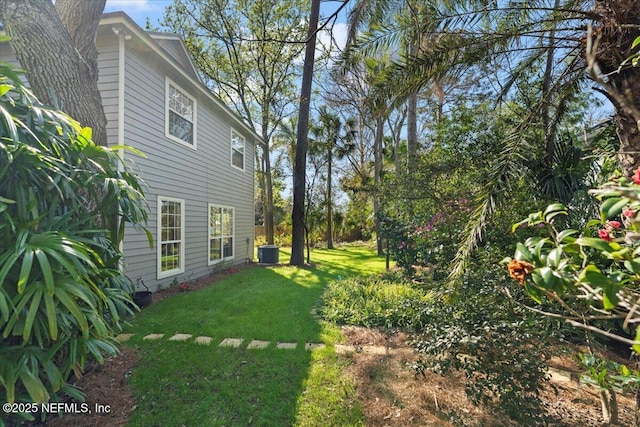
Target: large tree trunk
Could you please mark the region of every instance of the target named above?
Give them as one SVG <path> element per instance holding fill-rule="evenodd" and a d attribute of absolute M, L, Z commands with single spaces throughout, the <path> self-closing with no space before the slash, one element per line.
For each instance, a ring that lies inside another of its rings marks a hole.
<path fill-rule="evenodd" d="M 273 196 L 273 192 L 272 171 L 270 159 L 269 122 L 269 110 L 263 107 L 261 121 L 261 135 L 264 142 L 263 160 L 264 168 L 264 187 L 263 189 L 265 197 L 263 208 L 264 218 L 264 224 L 267 244 L 274 245 L 274 219 Z M 263 90 L 263 105 L 269 104 L 265 86 Z"/>
<path fill-rule="evenodd" d="M 623 61 L 632 54 L 631 46 L 636 37 L 640 35 L 637 25 L 640 20 L 640 2 L 631 0 L 623 1 L 605 0 L 595 2 L 595 13 L 599 18 L 591 37 L 587 37 L 587 43 L 593 42 L 592 48 L 587 44 L 586 55 L 590 73 L 596 82 L 602 86 L 603 90 L 614 105 L 615 111 L 614 117 L 620 142 L 619 159 L 624 172 L 629 175 L 640 166 L 640 132 L 638 128 L 640 120 L 640 68 L 628 66 L 620 68 Z"/>
<path fill-rule="evenodd" d="M 624 108 L 617 107 L 614 118 L 617 128 L 617 132 L 620 142 L 620 147 L 618 157 L 622 168 L 626 175 L 632 175 L 635 170 L 640 166 L 640 136 L 638 120 Z M 638 87 L 635 92 L 640 94 L 640 87 Z"/>
<path fill-rule="evenodd" d="M 381 210 L 379 196 L 379 190 L 381 182 L 382 168 L 382 147 L 384 131 L 384 119 L 381 114 L 376 119 L 376 127 L 374 141 L 374 178 L 373 201 L 373 209 L 376 235 L 377 255 L 384 255 L 383 244 L 381 234 L 381 226 L 380 222 Z"/>
<path fill-rule="evenodd" d="M 409 174 L 414 166 L 417 149 L 417 141 L 418 137 L 417 132 L 417 108 L 418 98 L 417 94 L 413 94 L 408 97 L 407 112 L 407 165 L 406 170 Z"/>
<path fill-rule="evenodd" d="M 263 221 L 263 226 L 265 230 L 265 234 L 266 236 L 265 213 L 265 206 L 267 202 L 266 193 L 266 183 L 264 170 L 265 170 L 264 162 L 263 160 L 264 156 L 259 153 L 264 152 L 264 146 L 261 145 L 256 147 L 255 152 L 255 156 L 256 172 L 258 183 L 259 194 L 262 212 L 261 213 Z M 259 212 L 256 209 L 256 219 L 257 221 Z"/>
<path fill-rule="evenodd" d="M 331 142 L 330 144 L 327 157 L 327 225 L 327 229 L 326 233 L 327 247 L 329 249 L 334 249 L 333 238 L 333 221 L 332 214 L 333 216 L 332 203 L 332 175 L 333 145 Z"/>
<path fill-rule="evenodd" d="M 545 71 L 542 84 L 542 92 L 543 102 L 541 111 L 545 145 L 545 164 L 551 167 L 553 162 L 555 147 L 555 125 L 552 130 L 551 122 L 550 109 L 552 101 L 550 93 L 550 89 L 553 75 L 553 65 L 555 61 L 555 27 L 552 27 L 549 33 L 549 44 L 547 48 L 547 54 L 546 58 Z M 559 6 L 559 0 L 556 0 L 554 6 L 557 10 Z"/>
<path fill-rule="evenodd" d="M 93 138 L 96 143 L 106 146 L 106 120 L 97 84 L 97 55 L 95 45 L 98 23 L 107 0 L 57 0 L 55 8 L 52 2 L 40 0 L 0 0 L 0 19 L 4 24 L 6 32 L 11 38 L 10 43 L 27 75 L 30 86 L 40 101 L 53 105 L 61 109 L 80 122 L 81 126 L 90 126 L 93 130 Z"/>
<path fill-rule="evenodd" d="M 308 143 L 308 132 L 310 103 L 315 56 L 316 34 L 319 18 L 320 0 L 312 0 L 303 71 L 300 100 L 295 161 L 293 179 L 293 201 L 292 224 L 292 247 L 290 264 L 300 266 L 304 264 L 304 237 L 305 233 L 304 220 L 304 205 L 306 181 L 306 163 Z"/>

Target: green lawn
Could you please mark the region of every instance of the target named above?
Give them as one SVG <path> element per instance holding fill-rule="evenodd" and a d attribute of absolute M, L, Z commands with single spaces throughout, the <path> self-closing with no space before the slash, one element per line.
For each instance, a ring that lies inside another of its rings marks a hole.
<path fill-rule="evenodd" d="M 373 250 L 362 247 L 346 247 L 334 250 L 319 250 L 312 252 L 313 268 L 276 267 L 244 269 L 205 289 L 178 295 L 144 309 L 126 330 L 136 334 L 127 345 L 136 348 L 142 359 L 131 379 L 137 393 L 137 408 L 130 420 L 132 426 L 231 426 L 242 425 L 271 426 L 362 425 L 362 414 L 354 399 L 355 387 L 344 373 L 345 360 L 334 355 L 333 346 L 341 337 L 335 326 L 316 320 L 311 311 L 318 303 L 323 290 L 330 281 L 351 275 L 364 274 L 384 270 L 384 258 L 374 256 Z M 143 341 L 142 337 L 151 333 L 164 333 L 168 337 L 178 332 L 213 337 L 212 346 L 201 346 L 190 342 Z M 244 338 L 245 342 L 239 349 L 221 348 L 216 345 L 226 337 Z M 253 339 L 271 341 L 272 345 L 264 350 L 246 350 L 246 344 Z M 278 350 L 272 344 L 277 341 L 298 343 L 297 350 Z M 328 347 L 310 352 L 303 349 L 306 342 L 323 342 Z M 288 262 L 289 252 L 281 247 L 280 259 Z"/>

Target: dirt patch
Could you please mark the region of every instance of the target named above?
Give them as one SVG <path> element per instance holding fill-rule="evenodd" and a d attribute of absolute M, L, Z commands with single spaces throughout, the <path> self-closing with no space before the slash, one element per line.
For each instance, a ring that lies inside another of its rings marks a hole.
<path fill-rule="evenodd" d="M 248 268 L 258 268 L 258 265 L 247 263 L 249 264 L 241 264 L 223 270 L 217 271 L 209 275 L 193 280 L 188 281 L 157 291 L 152 294 L 152 303 L 174 296 L 181 293 L 190 292 L 207 287 L 220 280 L 232 274 Z"/>
<path fill-rule="evenodd" d="M 402 352 L 384 356 L 376 356 L 359 353 L 352 354 L 351 373 L 358 383 L 358 398 L 364 409 L 367 425 L 374 426 L 457 426 L 461 425 L 491 427 L 519 425 L 487 409 L 473 405 L 466 396 L 464 388 L 465 377 L 461 373 L 443 376 L 428 372 L 425 376 L 416 376 L 410 366 L 416 356 Z M 603 425 L 599 396 L 593 387 L 577 383 L 579 369 L 573 357 L 581 348 L 566 346 L 560 354 L 554 358 L 553 365 L 574 373 L 570 382 L 554 383 L 558 393 L 553 390 L 552 384 L 546 384 L 541 397 L 548 416 L 553 420 L 552 425 L 562 427 L 598 427 Z M 394 348 L 406 346 L 407 334 L 396 331 L 384 332 L 374 329 L 346 327 L 342 329 L 347 345 L 377 345 L 386 346 L 392 343 Z M 629 395 L 618 395 L 620 425 L 634 426 L 635 398 Z"/>
<path fill-rule="evenodd" d="M 55 427 L 108 427 L 120 427 L 126 425 L 130 414 L 135 408 L 135 398 L 133 389 L 128 385 L 128 379 L 138 363 L 138 357 L 133 349 L 126 347 L 121 347 L 121 353 L 113 357 L 106 359 L 104 365 L 97 365 L 74 383 L 86 394 L 86 402 L 92 413 L 65 414 L 61 416 L 49 416 L 45 425 Z"/>

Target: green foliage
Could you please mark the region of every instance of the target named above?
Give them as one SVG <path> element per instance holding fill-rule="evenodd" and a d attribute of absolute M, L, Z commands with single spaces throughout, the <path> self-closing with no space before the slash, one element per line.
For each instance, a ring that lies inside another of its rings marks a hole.
<path fill-rule="evenodd" d="M 383 235 L 388 241 L 388 250 L 399 266 L 409 275 L 414 274 L 414 266 L 422 266 L 429 267 L 432 279 L 438 280 L 445 277 L 456 252 L 455 246 L 450 243 L 460 241 L 466 218 L 470 209 L 468 199 L 462 199 L 446 203 L 439 212 L 421 222 L 421 215 L 417 215 L 406 224 L 392 218 L 386 218 L 381 222 Z"/>
<path fill-rule="evenodd" d="M 298 95 L 293 84 L 295 77 L 300 74 L 301 65 L 297 59 L 304 48 L 303 44 L 289 43 L 288 40 L 303 40 L 306 35 L 305 25 L 299 25 L 308 18 L 309 3 L 298 0 L 284 0 L 280 2 L 236 0 L 222 2 L 210 0 L 176 0 L 166 8 L 162 25 L 183 36 L 185 43 L 204 79 L 215 94 L 248 121 L 253 128 L 262 129 L 261 135 L 268 141 L 282 119 L 291 113 L 291 108 Z"/>
<path fill-rule="evenodd" d="M 595 387 L 599 390 L 614 390 L 618 392 L 629 392 L 636 393 L 640 384 L 640 372 L 629 369 L 626 365 L 603 359 L 590 354 L 579 354 L 580 364 L 586 370 L 582 375 L 582 381 Z"/>
<path fill-rule="evenodd" d="M 66 384 L 72 373 L 80 374 L 90 359 L 101 363 L 105 356 L 117 352 L 114 332 L 119 330 L 123 314 L 129 313 L 131 283 L 119 270 L 121 255 L 117 247 L 123 236 L 126 221 L 137 226 L 146 221 L 142 190 L 134 174 L 119 170 L 117 151 L 120 147 L 108 148 L 95 145 L 91 140 L 91 129 L 84 128 L 63 113 L 42 106 L 22 84 L 19 75 L 7 64 L 0 64 L 0 354 L 0 400 L 4 402 L 44 402 L 57 399 L 60 392 L 80 395 Z"/>
<path fill-rule="evenodd" d="M 322 313 L 324 319 L 335 323 L 361 326 L 402 327 L 415 329 L 422 326 L 420 315 L 422 306 L 429 303 L 430 297 L 422 290 L 407 282 L 386 279 L 381 276 L 370 276 L 368 277 L 358 277 L 334 281 L 328 285 L 322 297 L 323 302 Z"/>
<path fill-rule="evenodd" d="M 565 319 L 571 324 L 611 336 L 602 326 L 594 325 L 594 320 L 622 321 L 625 336 L 612 336 L 633 345 L 636 352 L 640 352 L 640 344 L 628 338 L 637 315 L 633 307 L 638 297 L 638 284 L 640 280 L 640 239 L 640 222 L 637 218 L 637 212 L 640 208 L 640 171 L 631 179 L 615 175 L 611 181 L 590 192 L 600 201 L 599 218 L 591 221 L 582 229 L 564 228 L 558 222 L 558 218 L 569 214 L 568 208 L 560 204 L 549 205 L 546 210 L 531 214 L 524 220 L 514 225 L 514 229 L 524 225 L 541 225 L 547 232 L 546 236 L 529 238 L 516 246 L 513 260 L 507 258 L 511 275 L 519 267 L 525 273 L 519 280 L 523 283 L 532 299 L 539 303 L 546 299 L 553 299 L 563 302 Z"/>
<path fill-rule="evenodd" d="M 546 379 L 546 361 L 550 358 L 548 325 L 544 325 L 532 314 L 513 302 L 501 291 L 508 278 L 486 265 L 472 276 L 466 276 L 456 291 L 450 290 L 441 290 L 432 294 L 432 303 L 424 306 L 422 317 L 426 322 L 413 344 L 422 356 L 415 366 L 419 373 L 428 370 L 445 375 L 454 370 L 461 370 L 465 373 L 467 394 L 474 403 L 492 407 L 524 425 L 532 425 L 542 420 L 543 409 L 538 395 Z"/>

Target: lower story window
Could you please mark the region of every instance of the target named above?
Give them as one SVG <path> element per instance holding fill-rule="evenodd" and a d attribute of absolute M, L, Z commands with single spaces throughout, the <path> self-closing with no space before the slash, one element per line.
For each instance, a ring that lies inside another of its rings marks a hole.
<path fill-rule="evenodd" d="M 184 272 L 184 209 L 185 207 L 184 200 L 158 196 L 158 278 L 166 277 Z"/>
<path fill-rule="evenodd" d="M 234 256 L 234 208 L 210 204 L 209 207 L 209 265 L 226 259 L 232 259 Z"/>

